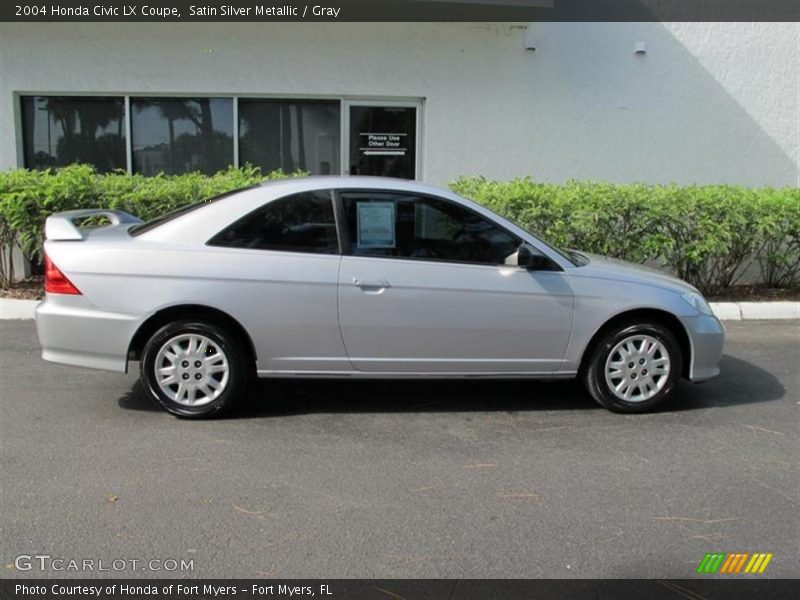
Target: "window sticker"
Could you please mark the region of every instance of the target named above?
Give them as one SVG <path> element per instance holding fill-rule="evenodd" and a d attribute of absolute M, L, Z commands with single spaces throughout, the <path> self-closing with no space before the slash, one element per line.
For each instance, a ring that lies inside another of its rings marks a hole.
<path fill-rule="evenodd" d="M 362 248 L 395 248 L 395 203 L 389 201 L 373 202 L 368 201 L 364 202 L 357 202 L 357 247 Z"/>

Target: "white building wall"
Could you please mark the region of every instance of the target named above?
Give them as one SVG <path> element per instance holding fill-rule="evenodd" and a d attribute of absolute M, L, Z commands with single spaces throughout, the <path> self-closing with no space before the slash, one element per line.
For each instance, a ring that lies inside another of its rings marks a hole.
<path fill-rule="evenodd" d="M 22 165 L 16 93 L 92 92 L 145 94 L 190 93 L 307 95 L 361 97 L 424 98 L 423 177 L 440 184 L 466 173 L 502 179 L 529 174 L 539 180 L 593 179 L 619 182 L 738 183 L 748 185 L 799 185 L 800 177 L 800 25 L 795 23 L 630 23 L 532 23 L 536 51 L 524 50 L 525 24 L 340 23 L 332 24 L 300 23 L 38 24 L 2 23 L 0 35 L 0 170 Z M 634 44 L 645 41 L 647 54 L 634 55 Z"/>

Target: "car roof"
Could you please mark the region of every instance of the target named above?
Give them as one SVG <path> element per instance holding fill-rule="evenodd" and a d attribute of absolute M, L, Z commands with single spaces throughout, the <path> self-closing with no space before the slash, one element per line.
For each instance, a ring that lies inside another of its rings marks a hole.
<path fill-rule="evenodd" d="M 406 192 L 447 197 L 466 203 L 470 201 L 458 197 L 448 190 L 415 181 L 387 177 L 355 176 L 310 176 L 308 177 L 288 177 L 283 179 L 269 180 L 256 185 L 228 192 L 192 211 L 187 212 L 142 233 L 139 237 L 146 240 L 180 241 L 207 240 L 224 225 L 230 223 L 263 205 L 276 199 L 299 193 L 320 190 L 373 190 Z"/>
<path fill-rule="evenodd" d="M 350 175 L 322 175 L 272 180 L 266 180 L 259 185 L 263 188 L 281 188 L 283 192 L 287 187 L 297 191 L 320 189 L 375 189 L 424 192 L 438 194 L 446 193 L 446 189 L 413 180 L 385 177 Z"/>
<path fill-rule="evenodd" d="M 299 181 L 338 187 L 359 183 L 367 184 L 371 183 L 384 185 L 390 183 L 419 183 L 413 180 L 398 178 L 375 176 L 351 175 L 312 175 L 310 176 L 291 177 L 291 176 L 278 179 L 272 179 L 266 180 L 261 183 L 262 186 L 268 186 L 273 184 L 288 181 Z"/>

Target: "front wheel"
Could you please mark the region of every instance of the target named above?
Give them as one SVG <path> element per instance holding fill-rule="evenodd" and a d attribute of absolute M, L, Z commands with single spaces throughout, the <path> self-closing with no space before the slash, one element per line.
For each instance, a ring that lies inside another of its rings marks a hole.
<path fill-rule="evenodd" d="M 143 385 L 149 396 L 174 415 L 190 418 L 203 418 L 218 415 L 229 409 L 244 393 L 247 377 L 247 358 L 236 339 L 224 329 L 214 324 L 183 320 L 168 324 L 157 330 L 146 344 L 140 365 L 140 374 Z"/>
<path fill-rule="evenodd" d="M 665 400 L 672 392 L 680 376 L 682 368 L 682 357 L 679 344 L 670 330 L 659 323 L 628 322 L 610 331 L 593 350 L 583 374 L 584 383 L 591 396 L 600 404 L 613 412 L 626 413 L 640 413 L 650 410 Z"/>

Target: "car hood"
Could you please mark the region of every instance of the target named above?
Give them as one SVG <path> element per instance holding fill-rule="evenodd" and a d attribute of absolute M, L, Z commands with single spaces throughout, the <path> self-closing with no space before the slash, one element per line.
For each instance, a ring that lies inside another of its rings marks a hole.
<path fill-rule="evenodd" d="M 680 293 L 698 291 L 695 287 L 663 271 L 645 266 L 590 253 L 579 252 L 590 260 L 588 264 L 576 270 L 576 275 L 587 276 L 612 280 L 626 281 L 659 287 Z"/>

